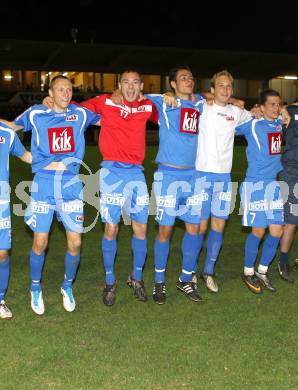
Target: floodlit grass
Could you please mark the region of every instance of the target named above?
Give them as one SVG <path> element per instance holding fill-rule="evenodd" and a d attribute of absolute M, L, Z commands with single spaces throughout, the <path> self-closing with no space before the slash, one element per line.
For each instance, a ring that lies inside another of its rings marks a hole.
<path fill-rule="evenodd" d="M 31 244 L 31 233 L 25 226 L 21 217 L 13 216 L 13 245 L 10 287 L 7 296 L 7 302 L 15 315 L 13 321 L 0 321 L 2 358 L 1 389 L 224 389 L 293 389 L 298 387 L 298 372 L 296 366 L 298 339 L 297 325 L 298 321 L 297 301 L 298 283 L 290 285 L 281 280 L 276 271 L 276 259 L 270 270 L 272 279 L 278 290 L 275 294 L 266 291 L 262 296 L 254 296 L 240 281 L 246 232 L 241 229 L 241 218 L 235 211 L 228 224 L 217 269 L 220 292 L 212 295 L 201 282 L 200 289 L 204 299 L 203 303 L 193 303 L 175 289 L 175 285 L 181 265 L 180 245 L 183 233 L 182 225 L 178 223 L 173 236 L 167 274 L 167 303 L 163 306 L 156 305 L 151 299 L 146 303 L 136 302 L 125 281 L 132 265 L 130 246 L 131 232 L 129 226 L 122 226 L 119 235 L 116 267 L 117 285 L 117 300 L 115 306 L 109 308 L 102 305 L 101 290 L 104 284 L 104 276 L 100 248 L 102 233 L 101 223 L 84 236 L 81 263 L 74 289 L 78 309 L 73 313 L 66 313 L 62 306 L 62 298 L 59 291 L 63 277 L 65 244 L 61 227 L 54 223 L 43 275 L 43 285 L 46 309 L 45 315 L 40 317 L 31 312 L 29 300 L 29 265 L 28 256 Z M 153 278 L 153 246 L 156 229 L 154 218 L 150 217 L 148 239 L 148 257 L 144 274 L 145 284 L 150 295 Z M 13 187 L 21 180 L 31 179 L 30 170 L 18 161 L 11 160 Z M 236 146 L 234 156 L 234 180 L 242 179 L 245 169 L 244 148 Z M 85 160 L 94 173 L 98 170 L 99 157 L 96 147 L 88 147 Z M 148 184 L 152 181 L 153 164 L 156 148 L 149 148 L 146 163 Z M 86 220 L 90 222 L 96 213 L 94 208 L 86 207 Z M 205 250 L 200 256 L 200 264 L 204 262 Z M 21 203 L 14 197 L 13 202 Z"/>

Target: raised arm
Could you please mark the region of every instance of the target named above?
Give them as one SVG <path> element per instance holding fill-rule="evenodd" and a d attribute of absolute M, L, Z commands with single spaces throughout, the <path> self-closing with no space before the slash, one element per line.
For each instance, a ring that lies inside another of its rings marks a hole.
<path fill-rule="evenodd" d="M 19 131 L 19 130 L 23 129 L 23 126 L 17 125 L 12 121 L 8 121 L 4 119 L 1 118 L 0 121 L 1 122 L 5 124 L 13 130 L 15 131 Z"/>

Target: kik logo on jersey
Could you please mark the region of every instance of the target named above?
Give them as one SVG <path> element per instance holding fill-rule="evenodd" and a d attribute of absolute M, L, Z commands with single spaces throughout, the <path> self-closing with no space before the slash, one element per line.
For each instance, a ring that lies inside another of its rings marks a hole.
<path fill-rule="evenodd" d="M 78 115 L 74 114 L 73 114 L 71 115 L 70 115 L 66 117 L 66 121 L 78 121 Z"/>
<path fill-rule="evenodd" d="M 198 130 L 199 118 L 200 113 L 194 109 L 190 108 L 181 108 L 180 127 L 180 132 L 192 134 L 198 134 Z"/>
<path fill-rule="evenodd" d="M 75 149 L 73 131 L 73 127 L 64 127 L 60 128 L 48 128 L 48 134 L 50 153 L 53 154 L 70 152 L 74 152 Z"/>
<path fill-rule="evenodd" d="M 282 138 L 281 133 L 275 132 L 273 133 L 268 133 L 268 139 L 269 151 L 269 155 L 274 155 L 281 154 L 281 150 Z"/>
<path fill-rule="evenodd" d="M 0 144 L 4 144 L 5 142 L 5 137 L 1 136 L 0 137 Z"/>

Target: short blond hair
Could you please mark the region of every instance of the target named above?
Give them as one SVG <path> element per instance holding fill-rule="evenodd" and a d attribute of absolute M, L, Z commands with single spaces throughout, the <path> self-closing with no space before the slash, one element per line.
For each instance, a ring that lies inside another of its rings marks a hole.
<path fill-rule="evenodd" d="M 226 70 L 223 70 L 219 72 L 214 74 L 211 81 L 211 87 L 215 88 L 215 84 L 217 79 L 218 78 L 222 76 L 224 76 L 228 77 L 232 84 L 233 85 L 234 80 L 231 74 Z"/>

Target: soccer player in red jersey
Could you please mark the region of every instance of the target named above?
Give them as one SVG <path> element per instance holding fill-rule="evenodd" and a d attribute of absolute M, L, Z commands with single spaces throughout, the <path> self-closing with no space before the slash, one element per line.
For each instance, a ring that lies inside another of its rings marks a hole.
<path fill-rule="evenodd" d="M 157 112 L 153 103 L 148 99 L 140 99 L 143 83 L 140 75 L 135 69 L 127 69 L 120 75 L 119 88 L 124 98 L 121 104 L 114 103 L 109 94 L 100 95 L 81 103 L 81 105 L 101 115 L 101 129 L 98 143 L 99 149 L 103 157 L 100 174 L 100 208 L 102 220 L 105 224 L 104 235 L 102 241 L 102 252 L 106 278 L 106 285 L 103 292 L 103 301 L 105 305 L 112 306 L 116 300 L 115 287 L 114 262 L 117 250 L 117 237 L 121 213 L 125 212 L 132 220 L 133 237 L 131 242 L 133 255 L 133 272 L 129 275 L 128 284 L 133 288 L 135 297 L 140 301 L 146 301 L 147 297 L 142 278 L 142 274 L 147 252 L 146 232 L 149 207 L 149 198 L 142 165 L 145 155 L 146 131 L 146 122 L 150 120 L 156 123 L 158 118 Z"/>

